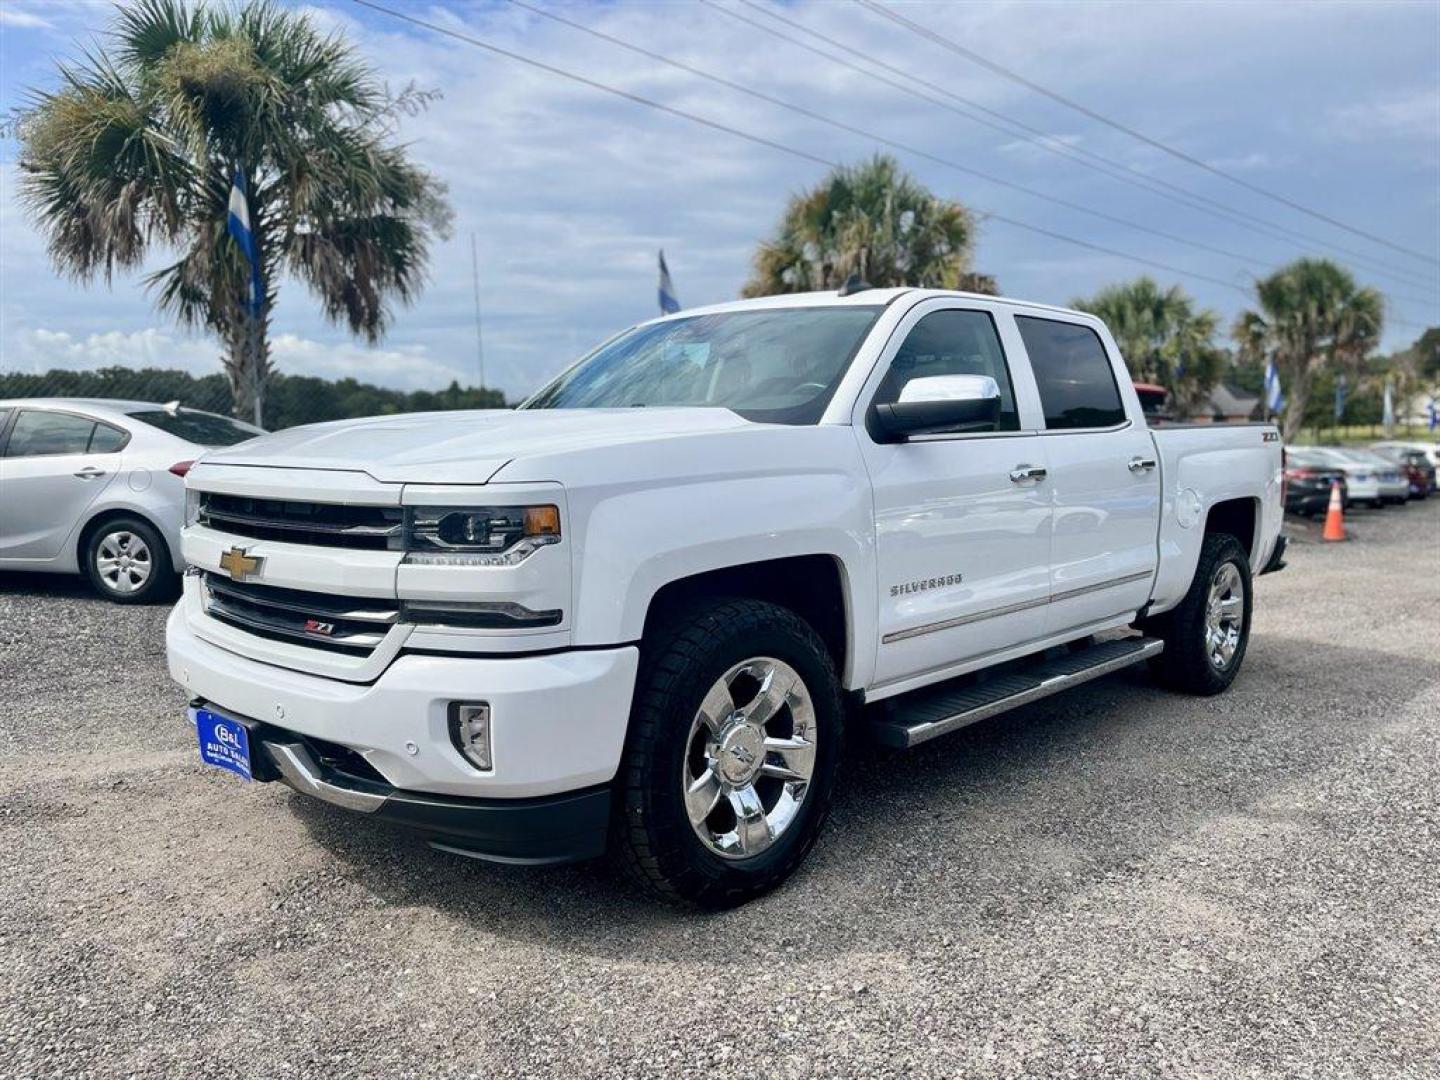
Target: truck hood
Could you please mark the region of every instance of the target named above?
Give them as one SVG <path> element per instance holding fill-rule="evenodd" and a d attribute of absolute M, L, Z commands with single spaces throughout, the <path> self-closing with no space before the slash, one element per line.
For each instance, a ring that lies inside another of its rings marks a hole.
<path fill-rule="evenodd" d="M 203 464 L 364 472 L 382 483 L 483 484 L 514 459 L 748 428 L 754 425 L 725 408 L 631 408 L 627 409 L 487 410 L 422 413 L 331 422 L 288 429 L 204 454 Z"/>

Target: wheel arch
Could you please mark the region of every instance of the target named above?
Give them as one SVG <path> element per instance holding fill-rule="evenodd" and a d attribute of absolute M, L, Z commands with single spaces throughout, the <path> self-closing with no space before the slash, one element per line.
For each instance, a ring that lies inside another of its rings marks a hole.
<path fill-rule="evenodd" d="M 646 610 L 644 624 L 646 636 L 658 622 L 686 604 L 702 598 L 733 597 L 768 601 L 790 609 L 807 622 L 819 635 L 842 677 L 842 684 L 847 684 L 854 665 L 853 605 L 840 559 L 826 553 L 775 558 L 715 568 L 678 578 L 661 586 L 652 596 Z"/>
<path fill-rule="evenodd" d="M 1260 499 L 1252 497 L 1241 497 L 1216 502 L 1209 508 L 1204 527 L 1204 534 L 1228 534 L 1234 536 L 1246 552 L 1253 570 L 1260 554 L 1256 549 L 1260 516 Z"/>

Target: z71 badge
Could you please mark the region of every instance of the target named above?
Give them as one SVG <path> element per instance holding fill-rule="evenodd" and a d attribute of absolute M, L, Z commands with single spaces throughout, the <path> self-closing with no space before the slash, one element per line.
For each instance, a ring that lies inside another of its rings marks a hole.
<path fill-rule="evenodd" d="M 890 596 L 894 597 L 906 594 L 921 592 L 958 584 L 963 580 L 963 576 L 957 573 L 939 577 L 935 577 L 897 584 L 890 585 Z"/>

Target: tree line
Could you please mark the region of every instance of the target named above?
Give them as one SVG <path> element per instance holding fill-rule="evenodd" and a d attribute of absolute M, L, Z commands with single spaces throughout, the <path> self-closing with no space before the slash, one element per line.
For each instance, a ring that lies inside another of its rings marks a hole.
<path fill-rule="evenodd" d="M 331 420 L 422 411 L 507 408 L 503 393 L 495 389 L 459 386 L 457 381 L 442 391 L 401 391 L 364 383 L 350 377 L 337 380 L 271 373 L 267 389 L 266 424 L 272 430 Z M 227 376 L 217 373 L 198 377 L 184 371 L 154 368 L 136 369 L 111 367 L 86 371 L 52 370 L 43 374 L 0 373 L 0 399 L 44 396 L 125 399 L 165 403 L 176 400 L 183 406 L 232 415 L 234 401 Z"/>

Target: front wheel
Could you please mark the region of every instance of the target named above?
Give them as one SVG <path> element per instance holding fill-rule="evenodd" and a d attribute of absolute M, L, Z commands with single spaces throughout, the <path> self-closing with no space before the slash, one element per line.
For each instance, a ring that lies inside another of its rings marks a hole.
<path fill-rule="evenodd" d="M 1214 695 L 1227 689 L 1236 677 L 1247 649 L 1252 607 L 1252 578 L 1246 551 L 1233 535 L 1215 533 L 1205 536 L 1196 572 L 1188 593 L 1177 607 L 1152 621 L 1147 629 L 1164 640 L 1165 648 L 1151 666 L 1159 682 L 1171 688 L 1198 695 Z"/>
<path fill-rule="evenodd" d="M 705 907 L 733 907 L 772 889 L 792 873 L 814 844 L 827 814 L 842 747 L 844 718 L 838 679 L 827 649 L 811 627 L 792 611 L 760 600 L 709 600 L 661 626 L 646 642 L 616 806 L 613 849 L 624 868 L 650 892 Z"/>

